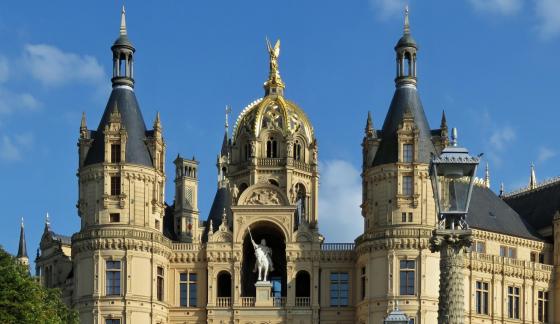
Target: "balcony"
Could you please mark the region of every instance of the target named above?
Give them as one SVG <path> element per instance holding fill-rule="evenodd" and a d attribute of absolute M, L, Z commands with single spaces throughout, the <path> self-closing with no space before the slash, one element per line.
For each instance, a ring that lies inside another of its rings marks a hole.
<path fill-rule="evenodd" d="M 310 297 L 295 297 L 295 307 L 298 308 L 306 308 L 310 307 Z"/>
<path fill-rule="evenodd" d="M 352 243 L 325 243 L 321 245 L 321 250 L 324 251 L 353 251 L 356 244 Z"/>
<path fill-rule="evenodd" d="M 285 159 L 283 158 L 258 158 L 257 161 L 257 165 L 260 167 L 275 167 L 284 166 L 285 164 Z"/>
<path fill-rule="evenodd" d="M 241 299 L 241 307 L 255 307 L 255 302 L 256 298 L 254 297 L 240 297 Z"/>
<path fill-rule="evenodd" d="M 273 307 L 285 307 L 286 303 L 286 297 L 273 297 Z"/>
<path fill-rule="evenodd" d="M 232 306 L 231 301 L 231 297 L 217 297 L 216 304 L 217 307 L 222 308 L 229 308 Z"/>

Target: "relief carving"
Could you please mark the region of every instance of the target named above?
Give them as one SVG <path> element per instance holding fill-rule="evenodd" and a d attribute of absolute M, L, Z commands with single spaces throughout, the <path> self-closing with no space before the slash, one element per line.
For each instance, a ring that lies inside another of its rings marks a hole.
<path fill-rule="evenodd" d="M 271 190 L 263 189 L 255 190 L 246 200 L 246 205 L 280 205 L 280 199 L 277 192 Z"/>

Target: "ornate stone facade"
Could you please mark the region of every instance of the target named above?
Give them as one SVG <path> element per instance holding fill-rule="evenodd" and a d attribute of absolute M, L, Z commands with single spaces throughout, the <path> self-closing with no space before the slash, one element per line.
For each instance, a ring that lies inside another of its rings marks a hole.
<path fill-rule="evenodd" d="M 301 108 L 284 96 L 285 85 L 279 71 L 280 44 L 267 44 L 271 61 L 268 81 L 264 84 L 265 96 L 252 102 L 240 113 L 230 138 L 227 120 L 223 144 L 217 160 L 218 182 L 216 196 L 207 220 L 201 220 L 198 208 L 198 161 L 179 157 L 175 161 L 175 204 L 167 206 L 164 194 L 166 152 L 158 113 L 151 130 L 146 129 L 134 92 L 133 65 L 134 48 L 128 38 L 123 10 L 120 36 L 112 47 L 114 64 L 113 91 L 97 130 L 88 130 L 84 115 L 80 128 L 78 170 L 80 231 L 70 238 L 54 233 L 47 221 L 36 263 L 38 275 L 45 286 L 62 288 L 66 302 L 78 310 L 81 324 L 178 323 L 365 323 L 380 323 L 396 305 L 416 324 L 436 324 L 438 315 L 440 255 L 430 251 L 430 239 L 436 226 L 436 209 L 429 173 L 429 155 L 440 152 L 449 142 L 445 114 L 439 129 L 430 129 L 416 88 L 417 45 L 411 35 L 407 16 L 404 33 L 396 47 L 397 73 L 395 94 L 382 128 L 375 130 L 372 115 L 368 115 L 363 144 L 363 233 L 352 243 L 323 243 L 318 210 L 318 143 L 311 123 Z M 529 227 L 514 210 L 482 184 L 476 184 L 469 216 L 474 244 L 464 255 L 462 274 L 464 281 L 464 315 L 466 323 L 560 323 L 560 283 L 559 216 L 541 233 Z M 272 251 L 271 304 L 258 302 L 255 286 L 254 253 L 248 232 L 249 227 L 256 243 L 265 238 Z"/>

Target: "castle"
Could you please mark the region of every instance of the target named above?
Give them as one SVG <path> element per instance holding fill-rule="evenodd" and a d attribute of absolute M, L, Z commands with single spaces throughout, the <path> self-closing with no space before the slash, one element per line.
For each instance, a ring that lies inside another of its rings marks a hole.
<path fill-rule="evenodd" d="M 44 286 L 61 288 L 65 302 L 78 311 L 81 324 L 206 323 L 380 323 L 396 306 L 410 317 L 410 324 L 431 324 L 437 322 L 439 255 L 429 251 L 429 241 L 436 224 L 436 208 L 429 173 L 430 158 L 449 144 L 447 122 L 444 113 L 438 129 L 430 128 L 417 90 L 417 48 L 406 13 L 403 36 L 396 43 L 396 88 L 382 127 L 377 130 L 368 114 L 363 141 L 362 204 L 363 232 L 353 243 L 325 243 L 320 232 L 318 147 L 312 124 L 300 106 L 286 98 L 278 62 L 280 43 L 268 44 L 270 64 L 263 97 L 253 101 L 239 114 L 230 137 L 227 126 L 217 161 L 218 185 L 209 215 L 200 215 L 198 208 L 198 161 L 177 156 L 174 161 L 175 202 L 169 206 L 164 195 L 166 150 L 159 113 L 148 131 L 134 89 L 134 47 L 128 36 L 123 8 L 119 36 L 113 45 L 113 89 L 98 127 L 90 130 L 83 115 L 78 140 L 78 169 L 80 230 L 69 237 L 55 233 L 47 219 L 36 262 L 36 273 Z M 529 188 L 514 193 L 497 195 L 490 190 L 488 175 L 474 186 L 468 219 L 475 241 L 464 257 L 466 323 L 560 323 L 560 179 L 538 185 L 533 171 Z M 251 241 L 260 242 L 264 238 L 272 251 L 271 295 L 260 297 L 256 288 L 255 257 Z M 29 262 L 22 225 L 18 255 L 21 262 Z"/>

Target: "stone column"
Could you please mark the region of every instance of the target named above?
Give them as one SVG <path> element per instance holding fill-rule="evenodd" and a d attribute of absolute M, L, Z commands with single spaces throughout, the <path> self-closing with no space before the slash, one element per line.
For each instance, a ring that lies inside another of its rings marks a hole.
<path fill-rule="evenodd" d="M 470 230 L 461 230 L 435 229 L 430 242 L 430 250 L 433 252 L 440 252 L 440 279 L 438 317 L 438 324 L 464 324 L 464 286 L 463 282 L 464 278 L 463 270 L 464 264 L 463 256 L 465 247 L 469 247 L 472 242 L 472 234 Z"/>

